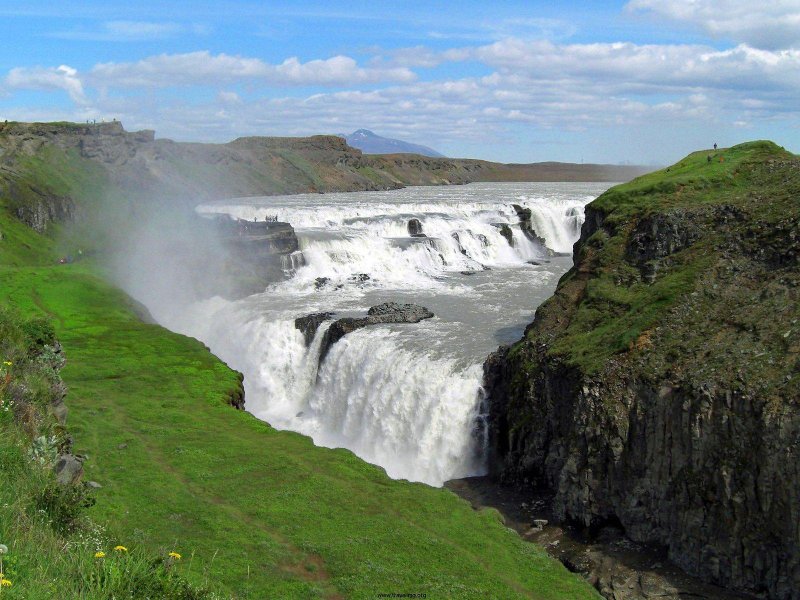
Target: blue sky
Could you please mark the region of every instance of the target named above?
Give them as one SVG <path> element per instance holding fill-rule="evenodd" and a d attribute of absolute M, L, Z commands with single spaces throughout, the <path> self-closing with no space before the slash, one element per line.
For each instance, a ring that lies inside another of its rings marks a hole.
<path fill-rule="evenodd" d="M 760 6 L 738 0 L 629 0 L 621 2 L 389 2 L 353 0 L 347 2 L 102 1 L 0 3 L 0 120 L 121 120 L 128 129 L 153 128 L 158 136 L 190 141 L 227 141 L 242 135 L 300 135 L 347 132 L 364 127 L 382 134 L 432 146 L 448 155 L 516 162 L 551 160 L 598 162 L 669 163 L 697 148 L 767 138 L 800 153 L 800 0 L 773 0 Z"/>

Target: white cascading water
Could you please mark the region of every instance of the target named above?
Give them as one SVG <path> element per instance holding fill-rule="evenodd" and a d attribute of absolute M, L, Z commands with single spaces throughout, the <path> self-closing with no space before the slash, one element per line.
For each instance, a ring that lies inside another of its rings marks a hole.
<path fill-rule="evenodd" d="M 273 215 L 294 225 L 303 255 L 286 259 L 287 279 L 269 286 L 265 292 L 233 303 L 215 298 L 177 309 L 150 306 L 155 317 L 167 326 L 202 339 L 223 359 L 245 374 L 246 410 L 277 427 L 310 435 L 318 445 L 349 448 L 365 460 L 383 466 L 390 476 L 440 485 L 448 479 L 483 473 L 484 463 L 480 421 L 482 361 L 497 345 L 518 339 L 539 303 L 551 294 L 559 276 L 571 265 L 568 257 L 550 258 L 522 233 L 512 203 L 531 208 L 534 228 L 554 251 L 569 253 L 580 232 L 584 206 L 609 184 L 524 184 L 479 184 L 441 188 L 410 188 L 392 191 L 238 199 L 199 207 L 201 213 L 225 213 L 250 221 Z M 319 359 L 322 336 L 334 318 L 363 315 L 370 306 L 386 301 L 413 302 L 430 308 L 437 317 L 415 324 L 375 325 L 350 333 L 334 344 L 320 366 Z M 309 348 L 293 319 L 322 310 L 337 313 L 319 328 Z M 407 223 L 419 218 L 426 238 L 410 238 Z M 514 246 L 500 234 L 503 223 L 513 230 Z"/>

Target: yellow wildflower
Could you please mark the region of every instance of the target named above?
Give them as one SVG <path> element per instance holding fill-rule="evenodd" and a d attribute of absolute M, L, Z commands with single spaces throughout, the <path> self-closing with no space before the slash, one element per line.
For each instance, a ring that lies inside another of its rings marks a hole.
<path fill-rule="evenodd" d="M 13 363 L 10 361 L 4 361 L 3 364 L 7 366 L 12 366 Z"/>
<path fill-rule="evenodd" d="M 3 578 L 1 579 L 0 580 L 0 586 L 5 587 L 10 587 L 12 586 L 12 582 L 10 580 Z"/>
<path fill-rule="evenodd" d="M 121 545 L 118 545 L 114 547 L 114 550 L 118 552 L 128 552 L 128 549 L 125 547 Z"/>
<path fill-rule="evenodd" d="M 179 560 L 181 559 L 181 555 L 178 553 L 173 551 L 168 554 L 169 557 L 175 559 L 175 560 Z"/>
<path fill-rule="evenodd" d="M 103 558 L 107 555 L 104 552 L 100 551 L 99 551 L 94 554 L 95 559 L 96 558 Z"/>

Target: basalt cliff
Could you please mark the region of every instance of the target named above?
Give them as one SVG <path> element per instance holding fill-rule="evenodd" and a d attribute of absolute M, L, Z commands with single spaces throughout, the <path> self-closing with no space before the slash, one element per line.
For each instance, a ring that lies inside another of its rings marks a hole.
<path fill-rule="evenodd" d="M 723 150 L 694 153 L 671 167 L 609 190 L 587 207 L 586 220 L 574 249 L 574 267 L 562 278 L 554 296 L 538 309 L 522 340 L 491 355 L 485 365 L 485 384 L 490 406 L 490 469 L 494 476 L 528 490 L 550 491 L 555 514 L 564 521 L 584 525 L 588 531 L 610 524 L 621 526 L 629 538 L 666 547 L 670 558 L 687 571 L 713 583 L 775 599 L 800 599 L 800 159 L 769 142 L 754 142 Z"/>

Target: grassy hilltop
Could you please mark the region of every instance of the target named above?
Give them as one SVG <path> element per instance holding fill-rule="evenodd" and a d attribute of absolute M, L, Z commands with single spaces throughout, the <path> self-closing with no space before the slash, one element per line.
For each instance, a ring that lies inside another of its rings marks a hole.
<path fill-rule="evenodd" d="M 135 597 L 158 597 L 207 598 L 211 592 L 226 598 L 374 598 L 380 593 L 426 593 L 428 598 L 596 598 L 596 594 L 582 580 L 504 527 L 495 510 L 476 512 L 449 491 L 389 479 L 381 469 L 363 462 L 348 451 L 317 448 L 304 436 L 276 430 L 228 404 L 241 393 L 240 376 L 211 354 L 200 342 L 140 321 L 135 303 L 100 277 L 101 270 L 89 259 L 66 265 L 56 264 L 58 257 L 77 248 L 102 247 L 102 240 L 92 239 L 91 220 L 117 202 L 135 206 L 136 197 L 107 165 L 34 136 L 4 154 L 0 174 L 0 305 L 14 306 L 18 314 L 3 331 L 16 331 L 32 318 L 47 318 L 67 357 L 61 376 L 68 387 L 68 434 L 47 418 L 47 398 L 29 401 L 40 413 L 28 429 L 19 418 L 0 417 L 0 542 L 10 550 L 2 557 L 9 586 L 0 588 L 1 598 L 111 598 L 114 585 L 120 595 L 136 589 Z M 84 480 L 98 481 L 94 506 L 74 515 L 87 498 L 54 492 L 56 499 L 44 505 L 37 500 L 54 485 L 49 469 L 30 457 L 34 437 L 54 435 L 74 437 L 74 454 L 86 455 Z M 34 350 L 16 351 L 19 370 L 37 360 Z M 69 229 L 61 222 L 66 214 L 85 225 Z M 38 233 L 19 220 L 19 215 L 42 231 Z M 181 560 L 167 558 L 169 551 L 181 553 Z M 112 551 L 114 545 L 126 546 L 128 553 Z M 98 548 L 108 554 L 95 560 Z M 11 382 L 22 372 L 11 371 Z"/>

